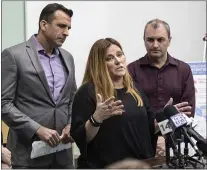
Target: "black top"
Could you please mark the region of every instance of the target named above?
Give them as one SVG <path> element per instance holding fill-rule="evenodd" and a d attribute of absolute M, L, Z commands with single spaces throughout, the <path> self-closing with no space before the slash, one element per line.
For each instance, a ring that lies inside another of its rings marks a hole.
<path fill-rule="evenodd" d="M 95 111 L 96 107 L 96 103 L 95 88 L 92 83 L 88 83 L 81 86 L 75 96 L 72 109 L 72 113 L 71 134 L 80 150 L 81 155 L 78 159 L 78 168 L 103 168 L 108 165 L 116 161 L 126 158 L 130 158 L 145 159 L 153 157 L 155 148 L 154 149 L 152 145 L 154 138 L 154 115 L 151 111 L 146 97 L 141 91 L 140 93 L 142 97 L 144 103 L 144 107 L 138 107 L 136 102 L 132 95 L 126 92 L 126 88 L 120 89 L 116 89 L 117 96 L 117 100 L 121 100 L 124 106 L 125 112 L 121 115 L 111 117 L 105 120 L 101 126 L 97 134 L 91 142 L 87 144 L 86 140 L 85 125 L 86 122 Z"/>

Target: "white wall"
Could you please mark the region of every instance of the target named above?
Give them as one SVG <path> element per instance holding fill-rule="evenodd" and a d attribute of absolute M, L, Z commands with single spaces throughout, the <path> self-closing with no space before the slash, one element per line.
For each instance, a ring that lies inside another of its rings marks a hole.
<path fill-rule="evenodd" d="M 24 6 L 24 2 L 22 1 L 2 1 L 2 19 L 1 26 L 2 32 L 2 36 L 1 40 L 2 44 L 1 48 L 2 52 L 4 49 L 19 43 L 23 42 L 25 39 L 25 31 Z M 11 11 L 15 11 L 16 12 L 11 12 Z"/>
<path fill-rule="evenodd" d="M 131 2 L 123 1 L 117 1 L 113 2 L 107 1 L 57 1 L 57 2 L 62 4 L 68 8 L 70 8 L 74 11 L 74 15 L 72 19 L 72 27 L 70 35 L 62 47 L 71 52 L 74 57 L 76 68 L 76 78 L 78 87 L 81 84 L 89 51 L 93 43 L 100 38 L 111 37 L 117 39 L 122 45 L 127 58 L 128 63 L 133 61 L 141 57 L 146 53 L 143 41 L 143 32 L 146 22 L 152 19 L 157 18 L 164 20 L 170 24 L 172 35 L 172 41 L 169 50 L 170 53 L 177 58 L 187 62 L 197 61 L 201 61 L 203 57 L 204 42 L 202 40 L 206 31 L 206 2 L 202 1 L 198 2 L 188 1 L 174 1 L 129 1 Z M 32 35 L 38 31 L 38 21 L 41 10 L 48 4 L 55 1 L 26 1 L 26 25 L 27 39 Z"/>

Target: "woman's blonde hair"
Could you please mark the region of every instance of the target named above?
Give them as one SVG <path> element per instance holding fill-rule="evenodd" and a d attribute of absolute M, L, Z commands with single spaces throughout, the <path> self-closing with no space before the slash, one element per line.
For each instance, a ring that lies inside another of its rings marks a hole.
<path fill-rule="evenodd" d="M 114 39 L 110 38 L 106 38 L 104 39 L 100 39 L 95 42 L 92 47 L 89 54 L 85 72 L 84 77 L 82 83 L 83 84 L 90 82 L 94 83 L 96 95 L 98 92 L 103 98 L 103 100 L 105 100 L 112 96 L 116 96 L 116 93 L 114 87 L 113 82 L 109 73 L 108 70 L 105 59 L 106 52 L 109 47 L 113 44 L 116 45 L 123 51 L 121 46 L 119 42 L 118 42 Z M 130 75 L 128 71 L 126 69 L 126 73 L 123 77 L 124 82 L 124 86 L 127 90 L 127 93 L 129 93 L 136 99 L 138 106 L 143 106 L 143 102 L 141 97 L 134 86 Z"/>

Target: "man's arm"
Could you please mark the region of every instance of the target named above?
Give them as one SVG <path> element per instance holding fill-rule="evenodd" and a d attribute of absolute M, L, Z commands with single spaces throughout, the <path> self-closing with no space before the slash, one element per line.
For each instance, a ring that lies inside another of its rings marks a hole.
<path fill-rule="evenodd" d="M 184 79 L 183 83 L 183 88 L 181 100 L 180 102 L 188 102 L 188 104 L 192 107 L 191 114 L 191 115 L 189 116 L 194 117 L 195 111 L 195 89 L 193 77 L 192 72 L 190 68 L 190 67 L 189 65 L 185 71 Z"/>
<path fill-rule="evenodd" d="M 40 126 L 39 124 L 31 119 L 30 118 L 15 107 L 15 98 L 19 96 L 16 96 L 16 90 L 18 78 L 18 69 L 13 55 L 11 51 L 12 50 L 7 49 L 2 52 L 1 64 L 2 80 L 2 91 L 1 98 L 2 120 L 12 129 L 16 132 L 25 136 L 29 139 L 31 139 L 37 130 Z"/>
<path fill-rule="evenodd" d="M 77 88 L 75 76 L 75 66 L 74 61 L 72 56 L 71 55 L 72 61 L 73 70 L 72 68 L 73 72 L 73 80 L 72 81 L 73 83 L 70 95 L 69 109 L 68 124 L 71 124 L 71 118 L 72 110 L 72 106 L 75 94 L 76 94 Z"/>
<path fill-rule="evenodd" d="M 71 122 L 72 106 L 74 97 L 77 90 L 77 88 L 75 78 L 75 74 L 74 76 L 73 85 L 71 91 L 70 95 L 71 95 L 69 104 L 69 108 L 68 121 L 68 125 L 64 128 L 60 137 L 62 142 L 63 143 L 74 142 L 74 140 L 72 138 L 70 134 L 70 126 Z"/>
<path fill-rule="evenodd" d="M 74 142 L 71 136 L 70 135 L 70 127 L 72 115 L 72 106 L 75 94 L 76 94 L 77 88 L 75 76 L 75 67 L 73 58 L 71 55 L 72 64 L 72 68 L 73 78 L 72 83 L 73 83 L 70 95 L 69 108 L 68 118 L 68 122 L 67 126 L 63 129 L 60 139 L 61 138 L 62 143 Z"/>

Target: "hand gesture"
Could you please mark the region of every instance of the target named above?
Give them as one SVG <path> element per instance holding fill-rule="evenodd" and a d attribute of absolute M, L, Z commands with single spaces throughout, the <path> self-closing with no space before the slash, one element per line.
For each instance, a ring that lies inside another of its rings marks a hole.
<path fill-rule="evenodd" d="M 191 111 L 192 107 L 190 106 L 189 106 L 188 102 L 182 102 L 174 105 L 179 112 L 182 112 L 187 115 L 191 115 Z M 172 105 L 173 103 L 173 98 L 170 98 L 170 99 L 165 106 L 166 107 L 168 105 Z"/>
<path fill-rule="evenodd" d="M 109 117 L 117 115 L 121 115 L 124 111 L 123 109 L 124 107 L 121 100 L 115 101 L 114 102 L 115 97 L 113 96 L 109 98 L 105 101 L 103 102 L 102 96 L 99 94 L 97 94 L 97 103 L 96 110 L 93 116 L 96 121 L 100 123 L 104 120 L 109 118 Z"/>

